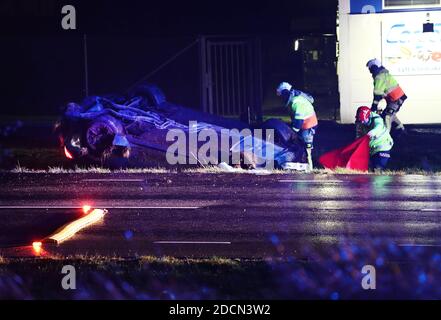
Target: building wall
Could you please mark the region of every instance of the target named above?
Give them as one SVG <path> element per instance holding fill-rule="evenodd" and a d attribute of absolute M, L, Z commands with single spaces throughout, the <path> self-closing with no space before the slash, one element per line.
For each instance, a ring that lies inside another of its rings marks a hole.
<path fill-rule="evenodd" d="M 339 60 L 338 64 L 340 97 L 341 101 L 341 119 L 343 123 L 353 123 L 356 109 L 362 105 L 371 106 L 373 95 L 373 80 L 365 65 L 369 59 L 376 58 L 380 59 L 396 78 L 409 98 L 400 112 L 400 119 L 405 123 L 419 124 L 430 123 L 441 123 L 441 11 L 427 11 L 422 10 L 414 11 L 386 12 L 381 9 L 382 2 L 378 0 L 363 2 L 368 3 L 369 8 L 378 13 L 363 14 L 358 12 L 367 8 L 360 5 L 360 1 L 356 0 L 348 5 L 349 0 L 340 0 L 339 51 Z M 435 33 L 422 33 L 423 24 L 426 20 L 426 12 L 430 12 L 430 19 L 435 25 Z M 384 100 L 380 106 L 385 105 Z"/>

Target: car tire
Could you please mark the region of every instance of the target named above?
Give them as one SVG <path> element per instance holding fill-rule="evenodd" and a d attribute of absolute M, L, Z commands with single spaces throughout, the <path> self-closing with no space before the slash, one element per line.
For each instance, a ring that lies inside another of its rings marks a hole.
<path fill-rule="evenodd" d="M 154 85 L 148 84 L 141 84 L 134 87 L 134 88 L 129 91 L 129 98 L 132 98 L 140 96 L 146 99 L 149 107 L 156 107 L 160 105 L 165 102 L 166 102 L 166 99 L 164 94 L 160 88 Z"/>
<path fill-rule="evenodd" d="M 116 134 L 125 134 L 124 128 L 121 122 L 110 116 L 107 115 L 99 117 L 89 124 L 85 134 L 85 140 L 90 153 L 96 156 L 100 157 L 107 150 L 112 146 L 113 140 Z"/>

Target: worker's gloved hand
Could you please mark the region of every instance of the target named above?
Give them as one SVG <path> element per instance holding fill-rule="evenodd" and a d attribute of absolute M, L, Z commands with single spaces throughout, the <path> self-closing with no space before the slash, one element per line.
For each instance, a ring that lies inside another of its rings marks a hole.
<path fill-rule="evenodd" d="M 303 125 L 304 121 L 305 120 L 298 119 L 294 119 L 292 122 L 291 127 L 294 132 L 299 133 Z"/>
<path fill-rule="evenodd" d="M 292 137 L 292 140 L 297 142 L 302 141 L 302 136 L 301 138 L 300 130 L 296 128 L 292 127 L 291 128 L 293 133 L 291 137 Z"/>
<path fill-rule="evenodd" d="M 372 139 L 376 139 L 377 138 L 375 134 L 373 133 L 371 132 L 373 131 L 371 131 L 366 134 Z"/>
<path fill-rule="evenodd" d="M 378 109 L 376 112 L 377 114 L 382 115 L 383 111 L 383 109 Z"/>
<path fill-rule="evenodd" d="M 296 137 L 295 138 L 296 140 L 301 139 L 300 130 L 296 129 L 297 128 L 292 128 L 294 134 L 292 135 Z"/>

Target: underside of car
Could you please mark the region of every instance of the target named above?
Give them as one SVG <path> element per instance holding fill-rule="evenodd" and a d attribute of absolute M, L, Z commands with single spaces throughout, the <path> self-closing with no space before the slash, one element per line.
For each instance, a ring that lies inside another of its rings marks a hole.
<path fill-rule="evenodd" d="M 191 166 L 203 166 L 207 164 L 186 146 L 178 149 L 186 152 L 175 151 L 182 160 L 178 164 L 167 161 L 167 154 L 171 152 L 170 146 L 177 143 L 166 136 L 172 131 L 183 132 L 191 145 L 192 136 L 196 136 L 195 146 L 199 149 L 207 142 L 207 137 L 200 139 L 200 134 L 208 130 L 216 133 L 216 155 L 210 155 L 211 165 L 225 162 L 229 165 L 251 168 L 263 167 L 268 161 L 274 162 L 274 168 L 285 168 L 289 163 L 306 164 L 306 157 L 303 143 L 297 139 L 288 125 L 278 119 L 270 119 L 254 126 L 240 121 L 206 113 L 168 102 L 160 89 L 153 85 L 143 83 L 124 95 L 89 96 L 80 103 L 68 103 L 63 114 L 55 126 L 62 147 L 66 156 L 78 165 L 99 165 L 115 168 L 160 166 L 165 167 L 180 165 Z M 233 134 L 227 145 L 221 142 L 226 131 Z M 233 161 L 233 152 L 240 153 L 240 164 Z M 251 136 L 246 136 L 243 132 L 251 132 Z"/>

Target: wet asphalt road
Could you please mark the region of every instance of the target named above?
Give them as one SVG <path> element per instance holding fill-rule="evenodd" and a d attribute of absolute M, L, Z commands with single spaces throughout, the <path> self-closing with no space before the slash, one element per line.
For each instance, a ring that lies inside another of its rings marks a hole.
<path fill-rule="evenodd" d="M 131 257 L 139 255 L 171 255 L 179 257 L 203 257 L 218 256 L 240 258 L 262 258 L 276 256 L 297 255 L 305 245 L 324 250 L 343 241 L 362 245 L 367 242 L 387 239 L 400 247 L 427 247 L 436 250 L 441 249 L 441 176 L 306 175 L 197 174 L 172 173 L 168 174 L 0 174 L 0 256 L 25 256 L 33 254 L 29 244 L 48 235 L 67 222 L 81 215 L 81 205 L 87 204 L 110 211 L 104 220 L 84 230 L 59 246 L 47 248 L 47 254 L 92 254 Z"/>

